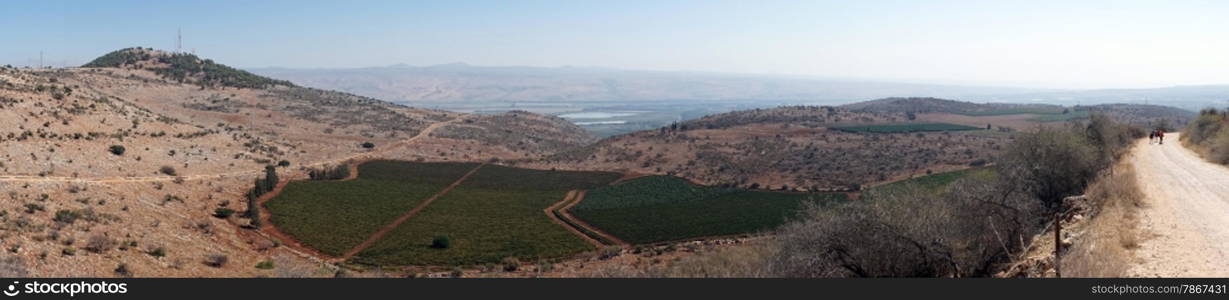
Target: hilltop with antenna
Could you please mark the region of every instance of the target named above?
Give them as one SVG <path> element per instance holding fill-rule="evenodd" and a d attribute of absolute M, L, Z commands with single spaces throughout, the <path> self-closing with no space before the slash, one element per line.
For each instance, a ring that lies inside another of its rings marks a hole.
<path fill-rule="evenodd" d="M 193 54 L 181 53 L 170 53 L 149 48 L 134 47 L 123 49 L 106 54 L 82 66 L 86 68 L 121 68 L 144 69 L 152 71 L 166 79 L 182 83 L 187 83 L 210 87 L 261 88 L 273 86 L 295 86 L 290 82 L 261 76 L 220 64 L 215 63 L 209 59 L 202 59 Z"/>

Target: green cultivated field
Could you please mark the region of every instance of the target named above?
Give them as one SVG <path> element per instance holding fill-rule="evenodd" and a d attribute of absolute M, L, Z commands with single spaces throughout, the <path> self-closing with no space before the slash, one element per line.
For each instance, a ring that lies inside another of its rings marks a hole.
<path fill-rule="evenodd" d="M 821 205 L 845 201 L 845 194 L 791 193 L 752 191 L 730 188 L 696 186 L 682 179 L 666 176 L 651 176 L 589 191 L 585 199 L 570 211 L 578 218 L 630 243 L 640 244 L 712 236 L 751 233 L 772 229 L 782 224 L 802 207 L 804 202 L 815 201 Z"/>
<path fill-rule="evenodd" d="M 940 173 L 893 182 L 872 189 L 884 189 L 901 188 L 907 185 L 915 184 L 927 190 L 937 193 L 941 193 L 946 191 L 947 187 L 957 180 L 968 177 L 971 178 L 993 178 L 998 176 L 996 167 L 981 167 L 962 170 Z"/>
<path fill-rule="evenodd" d="M 340 255 L 360 243 L 377 230 L 411 209 L 425 199 L 441 190 L 477 165 L 470 163 L 418 163 L 383 161 L 376 161 L 359 165 L 359 177 L 350 181 L 296 181 L 289 183 L 283 192 L 264 204 L 271 214 L 270 221 L 280 229 L 307 245 L 324 253 L 332 255 Z"/>
<path fill-rule="evenodd" d="M 923 132 L 946 131 L 983 130 L 986 128 L 954 124 L 944 123 L 905 123 L 903 124 L 886 124 L 874 125 L 844 126 L 832 127 L 829 129 L 858 133 L 900 133 Z"/>
<path fill-rule="evenodd" d="M 515 257 L 523 261 L 528 260 L 557 258 L 592 249 L 590 245 L 547 217 L 542 210 L 563 199 L 567 191 L 573 189 L 590 189 L 605 185 L 619 178 L 621 174 L 602 172 L 575 172 L 532 170 L 489 165 L 484 167 L 458 187 L 434 202 L 419 214 L 397 228 L 375 244 L 355 257 L 354 262 L 371 265 L 437 265 L 441 264 L 464 265 L 495 263 L 507 257 Z M 436 249 L 429 246 L 435 236 L 448 236 L 452 243 L 449 249 Z"/>

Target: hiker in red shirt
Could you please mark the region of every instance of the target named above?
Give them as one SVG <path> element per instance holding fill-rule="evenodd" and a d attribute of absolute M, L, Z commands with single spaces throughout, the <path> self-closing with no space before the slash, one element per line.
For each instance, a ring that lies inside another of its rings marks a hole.
<path fill-rule="evenodd" d="M 1163 144 L 1164 133 L 1163 129 L 1157 129 L 1156 131 L 1156 135 L 1158 139 L 1158 143 L 1161 144 Z"/>

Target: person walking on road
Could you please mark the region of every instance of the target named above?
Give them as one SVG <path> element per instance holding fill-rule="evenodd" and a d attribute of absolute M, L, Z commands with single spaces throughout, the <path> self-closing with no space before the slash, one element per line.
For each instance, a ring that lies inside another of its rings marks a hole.
<path fill-rule="evenodd" d="M 1164 130 L 1162 129 L 1157 129 L 1156 131 L 1156 135 L 1158 140 L 1158 144 L 1162 144 L 1163 146 Z"/>

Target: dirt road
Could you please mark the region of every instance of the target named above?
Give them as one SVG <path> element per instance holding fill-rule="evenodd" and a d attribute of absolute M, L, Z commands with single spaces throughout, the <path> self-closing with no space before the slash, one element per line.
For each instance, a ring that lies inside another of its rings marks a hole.
<path fill-rule="evenodd" d="M 1131 158 L 1136 168 L 1141 188 L 1145 195 L 1147 204 L 1141 211 L 1141 226 L 1144 238 L 1135 255 L 1140 260 L 1128 270 L 1128 275 L 1138 277 L 1229 277 L 1229 168 L 1207 162 L 1194 152 L 1182 146 L 1178 141 L 1178 134 L 1167 134 L 1164 145 L 1150 144 L 1145 140 L 1140 142 Z"/>

